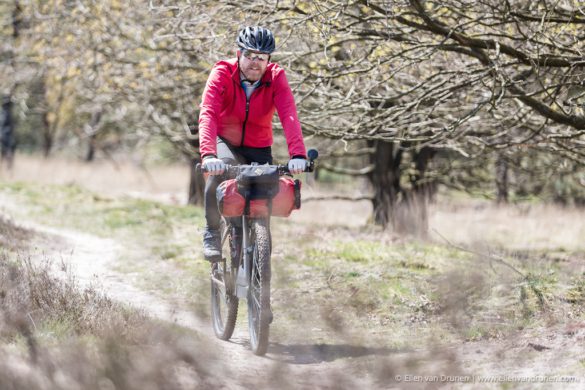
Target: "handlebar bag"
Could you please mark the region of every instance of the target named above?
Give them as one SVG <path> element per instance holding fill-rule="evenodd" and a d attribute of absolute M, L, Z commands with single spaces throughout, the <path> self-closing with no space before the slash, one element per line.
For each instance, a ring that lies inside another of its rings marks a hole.
<path fill-rule="evenodd" d="M 241 167 L 240 171 L 236 178 L 239 192 L 247 199 L 251 200 L 260 199 L 272 199 L 279 192 L 279 176 L 277 168 L 275 166 L 265 165 L 253 165 L 249 166 Z"/>

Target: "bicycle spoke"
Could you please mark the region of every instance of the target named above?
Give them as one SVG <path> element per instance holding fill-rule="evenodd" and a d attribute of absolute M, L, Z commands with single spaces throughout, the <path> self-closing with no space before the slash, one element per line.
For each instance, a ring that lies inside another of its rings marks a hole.
<path fill-rule="evenodd" d="M 253 300 L 254 307 L 259 309 L 260 307 L 260 302 L 258 296 L 258 294 L 252 294 L 251 297 Z"/>
<path fill-rule="evenodd" d="M 211 277 L 213 282 L 221 293 L 224 298 L 226 295 L 226 289 L 224 273 L 222 265 L 218 264 L 217 267 L 218 269 L 214 272 L 213 272 Z"/>

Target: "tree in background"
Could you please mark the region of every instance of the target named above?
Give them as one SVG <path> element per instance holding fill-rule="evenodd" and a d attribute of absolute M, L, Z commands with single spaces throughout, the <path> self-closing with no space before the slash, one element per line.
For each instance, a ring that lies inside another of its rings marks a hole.
<path fill-rule="evenodd" d="M 577 163 L 585 161 L 582 148 L 585 123 L 583 112 L 583 47 L 582 26 L 585 22 L 582 8 L 572 2 L 486 1 L 481 3 L 461 1 L 408 1 L 388 2 L 363 0 L 350 3 L 340 1 L 296 2 L 280 6 L 287 11 L 292 29 L 302 28 L 304 48 L 296 53 L 296 61 L 303 66 L 303 112 L 311 131 L 321 136 L 359 144 L 355 150 L 366 144 L 370 150 L 368 177 L 374 188 L 375 222 L 410 231 L 425 231 L 426 205 L 435 183 L 445 181 L 449 176 L 435 174 L 442 170 L 436 163 L 450 160 L 455 153 L 461 159 L 486 161 L 493 151 L 519 147 L 534 148 Z M 439 155 L 449 155 L 449 159 L 436 160 Z"/>
<path fill-rule="evenodd" d="M 0 70 L 0 78 L 5 79 L 0 85 L 0 96 L 2 96 L 2 105 L 0 111 L 0 158 L 2 163 L 6 163 L 7 167 L 10 169 L 12 165 L 16 146 L 15 131 L 14 133 L 13 97 L 14 91 L 17 87 L 17 83 L 12 76 L 16 73 L 17 65 L 15 58 L 15 54 L 19 39 L 22 20 L 22 11 L 19 1 L 13 1 L 12 7 L 0 6 L 1 13 L 5 16 L 1 23 L 1 35 L 3 38 L 3 43 L 0 47 L 0 57 L 2 60 Z"/>
<path fill-rule="evenodd" d="M 9 96 L 3 97 L 3 99 L 0 111 L 0 156 L 2 163 L 6 163 L 8 170 L 12 167 L 16 143 L 14 136 L 14 124 L 12 116 L 12 103 Z"/>
<path fill-rule="evenodd" d="M 203 2 L 180 4 L 172 1 L 142 2 L 135 1 L 79 2 L 59 0 L 3 3 L 3 15 L 21 15 L 3 18 L 2 37 L 12 36 L 14 20 L 19 30 L 18 42 L 2 39 L 2 89 L 16 85 L 12 98 L 19 110 L 19 128 L 43 128 L 46 154 L 57 144 L 84 145 L 84 158 L 91 161 L 96 153 L 133 155 L 152 139 L 166 139 L 192 166 L 197 160 L 197 105 L 209 70 L 215 61 L 233 55 L 235 34 L 242 25 L 262 24 L 276 31 L 278 49 L 274 60 L 283 64 L 296 93 L 304 130 L 323 151 L 323 169 L 367 177 L 373 189 L 374 222 L 400 230 L 423 234 L 426 230 L 426 205 L 439 183 L 471 191 L 488 191 L 486 183 L 497 184 L 499 199 L 547 194 L 574 194 L 576 200 L 583 186 L 578 178 L 583 160 L 584 125 L 583 42 L 584 10 L 571 1 L 419 1 L 285 1 Z M 189 198 L 197 203 L 201 177 L 193 172 Z M 45 127 L 33 125 L 33 114 L 39 114 Z"/>

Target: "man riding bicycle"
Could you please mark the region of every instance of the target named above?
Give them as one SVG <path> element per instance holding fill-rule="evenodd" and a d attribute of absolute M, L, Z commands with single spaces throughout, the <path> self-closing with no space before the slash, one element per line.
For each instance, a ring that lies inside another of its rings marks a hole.
<path fill-rule="evenodd" d="M 206 183 L 204 197 L 206 225 L 203 236 L 203 250 L 205 259 L 212 262 L 221 260 L 220 216 L 216 196 L 217 186 L 221 183 L 226 164 L 272 163 L 272 152 L 271 147 L 273 142 L 272 121 L 274 111 L 278 113 L 287 142 L 290 160 L 287 166 L 292 174 L 302 173 L 306 166 L 306 151 L 293 95 L 284 71 L 278 64 L 269 62 L 275 47 L 273 32 L 265 28 L 255 26 L 242 29 L 237 38 L 237 58 L 218 62 L 214 66 L 210 74 L 203 94 L 199 119 L 200 149 L 203 167 L 210 175 Z"/>

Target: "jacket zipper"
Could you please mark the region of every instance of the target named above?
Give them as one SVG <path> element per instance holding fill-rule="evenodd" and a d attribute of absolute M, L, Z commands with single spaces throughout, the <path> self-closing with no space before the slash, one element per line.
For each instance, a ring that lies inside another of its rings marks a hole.
<path fill-rule="evenodd" d="M 244 147 L 244 142 L 246 126 L 249 114 L 249 107 L 251 98 L 257 90 L 263 87 L 264 83 L 260 83 L 260 85 L 254 89 L 254 90 L 248 99 L 248 96 L 246 99 L 246 103 L 245 118 L 242 127 L 242 134 L 240 147 Z"/>
<path fill-rule="evenodd" d="M 244 142 L 246 125 L 248 119 L 249 111 L 249 106 L 250 100 L 248 97 L 246 100 L 246 105 L 245 118 L 242 127 L 242 135 L 240 147 L 242 147 L 244 146 Z"/>

